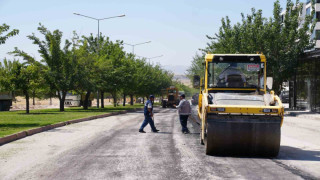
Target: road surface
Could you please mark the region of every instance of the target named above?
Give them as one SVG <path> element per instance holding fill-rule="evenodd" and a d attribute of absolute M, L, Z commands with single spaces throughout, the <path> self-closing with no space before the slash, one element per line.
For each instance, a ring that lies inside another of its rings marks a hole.
<path fill-rule="evenodd" d="M 273 159 L 263 158 L 233 157 L 224 157 L 206 156 L 204 146 L 199 144 L 199 126 L 190 120 L 188 126 L 192 134 L 182 134 L 175 109 L 158 109 L 155 118 L 157 128 L 161 130 L 160 133 L 152 133 L 148 125 L 145 134 L 138 133 L 138 129 L 143 119 L 143 112 L 130 113 L 66 126 L 38 134 L 4 145 L 0 147 L 0 179 L 123 179 L 227 179 L 320 179 L 320 120 L 304 119 L 293 117 L 286 117 L 282 130 L 281 152 L 278 157 Z"/>

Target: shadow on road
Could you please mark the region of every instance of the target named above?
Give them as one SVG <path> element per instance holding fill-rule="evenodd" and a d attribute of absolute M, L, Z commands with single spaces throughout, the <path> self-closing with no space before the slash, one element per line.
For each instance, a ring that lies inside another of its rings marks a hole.
<path fill-rule="evenodd" d="M 174 134 L 171 132 L 158 132 L 158 134 Z"/>
<path fill-rule="evenodd" d="M 299 148 L 287 146 L 281 146 L 280 149 L 279 155 L 276 157 L 266 157 L 258 155 L 249 155 L 233 153 L 220 155 L 208 155 L 211 156 L 226 157 L 243 158 L 247 158 L 266 159 L 271 159 L 269 158 L 276 160 L 289 160 L 308 161 L 320 161 L 320 149 L 319 151 L 315 150 L 304 150 Z"/>
<path fill-rule="evenodd" d="M 320 150 L 304 150 L 299 148 L 288 146 L 281 146 L 279 155 L 278 156 L 276 159 L 283 160 L 292 160 L 309 161 L 320 161 Z"/>

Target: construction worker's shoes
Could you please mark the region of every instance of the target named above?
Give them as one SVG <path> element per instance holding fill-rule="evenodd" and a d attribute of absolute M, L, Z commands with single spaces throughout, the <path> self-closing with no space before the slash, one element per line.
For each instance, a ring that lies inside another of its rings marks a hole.
<path fill-rule="evenodd" d="M 191 132 L 188 130 L 182 132 L 185 134 L 189 134 Z"/>
<path fill-rule="evenodd" d="M 160 131 L 160 130 L 155 129 L 157 130 L 153 131 L 152 132 L 156 133 Z"/>
<path fill-rule="evenodd" d="M 143 130 L 139 130 L 140 133 L 147 133 Z"/>

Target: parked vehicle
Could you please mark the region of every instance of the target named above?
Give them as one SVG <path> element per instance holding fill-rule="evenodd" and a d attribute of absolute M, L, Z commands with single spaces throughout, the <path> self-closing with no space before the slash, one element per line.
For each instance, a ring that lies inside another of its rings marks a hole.
<path fill-rule="evenodd" d="M 65 103 L 64 105 L 68 107 L 78 107 L 83 106 L 85 98 L 85 94 L 80 95 L 80 94 L 69 92 L 68 92 L 65 99 Z M 92 100 L 94 99 L 94 95 L 92 93 L 89 98 L 88 106 L 91 107 L 92 105 Z"/>
<path fill-rule="evenodd" d="M 282 102 L 285 103 L 289 103 L 289 91 L 284 91 L 286 90 L 282 91 L 281 92 L 279 96 Z"/>
<path fill-rule="evenodd" d="M 12 92 L 0 92 L 0 111 L 9 111 L 12 105 L 13 96 Z"/>

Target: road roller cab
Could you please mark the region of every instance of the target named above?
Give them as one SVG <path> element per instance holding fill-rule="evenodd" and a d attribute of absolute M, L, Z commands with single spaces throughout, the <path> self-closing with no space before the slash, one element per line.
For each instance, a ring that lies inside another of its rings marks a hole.
<path fill-rule="evenodd" d="M 195 87 L 200 87 L 198 114 L 201 121 L 201 131 L 200 136 L 201 144 L 206 144 L 206 153 L 214 155 L 247 155 L 270 156 L 277 156 L 280 146 L 280 130 L 283 120 L 284 109 L 280 100 L 271 90 L 272 86 L 272 78 L 266 78 L 266 59 L 264 55 L 258 54 L 207 54 L 205 57 L 205 73 L 203 77 L 195 76 L 194 81 Z"/>

